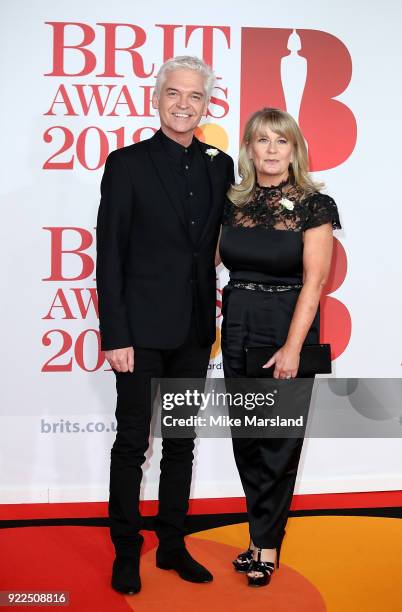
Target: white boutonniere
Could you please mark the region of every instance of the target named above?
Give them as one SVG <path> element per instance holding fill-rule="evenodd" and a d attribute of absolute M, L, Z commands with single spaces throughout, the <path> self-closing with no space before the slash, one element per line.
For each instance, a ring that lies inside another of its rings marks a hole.
<path fill-rule="evenodd" d="M 213 161 L 214 157 L 215 157 L 219 154 L 219 150 L 215 148 L 207 148 L 205 152 L 210 158 L 211 162 Z"/>
<path fill-rule="evenodd" d="M 286 209 L 290 211 L 292 211 L 294 208 L 294 203 L 288 199 L 284 197 L 280 200 L 280 204 Z"/>

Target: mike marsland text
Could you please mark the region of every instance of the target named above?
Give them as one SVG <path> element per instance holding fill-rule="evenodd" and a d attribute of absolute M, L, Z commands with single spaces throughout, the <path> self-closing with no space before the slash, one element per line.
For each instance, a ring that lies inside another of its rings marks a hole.
<path fill-rule="evenodd" d="M 209 417 L 197 416 L 193 415 L 185 418 L 178 418 L 171 415 L 165 415 L 162 420 L 164 426 L 169 427 L 302 427 L 304 423 L 304 419 L 302 415 L 296 418 L 285 418 L 278 415 L 275 417 L 258 417 L 255 415 L 249 415 L 245 414 L 242 418 L 232 418 L 226 415 L 216 415 L 218 416 L 209 415 Z"/>

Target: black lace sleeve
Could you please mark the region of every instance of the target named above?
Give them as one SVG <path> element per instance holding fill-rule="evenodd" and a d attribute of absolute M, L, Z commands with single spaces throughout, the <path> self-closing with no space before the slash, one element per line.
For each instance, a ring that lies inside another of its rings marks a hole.
<path fill-rule="evenodd" d="M 224 225 L 228 225 L 232 226 L 234 221 L 234 215 L 235 207 L 233 203 L 226 197 L 224 205 L 222 220 L 222 224 Z"/>
<path fill-rule="evenodd" d="M 304 230 L 319 226 L 328 223 L 332 224 L 333 229 L 341 229 L 341 225 L 337 206 L 334 200 L 328 195 L 317 192 L 309 197 L 304 203 L 307 208 L 307 213 L 304 225 Z"/>

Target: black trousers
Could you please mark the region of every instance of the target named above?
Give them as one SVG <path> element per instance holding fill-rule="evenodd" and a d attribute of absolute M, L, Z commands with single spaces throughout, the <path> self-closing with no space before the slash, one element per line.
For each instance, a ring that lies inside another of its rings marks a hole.
<path fill-rule="evenodd" d="M 294 489 L 303 442 L 303 438 L 237 438 L 233 436 L 232 440 L 235 459 L 246 498 L 250 533 L 253 543 L 259 548 L 275 548 L 280 545 L 284 533 Z M 266 293 L 229 287 L 225 287 L 223 294 L 222 350 L 223 356 L 224 374 L 228 387 L 231 379 L 246 377 L 246 366 L 245 347 L 271 345 L 282 346 L 285 342 L 298 295 L 296 290 L 280 293 Z M 306 343 L 313 344 L 318 342 L 319 319 L 318 314 L 307 336 Z"/>
<path fill-rule="evenodd" d="M 171 350 L 159 350 L 143 348 L 135 348 L 135 360 L 134 373 L 116 373 L 117 405 L 116 409 L 117 433 L 111 452 L 109 513 L 111 538 L 117 551 L 129 550 L 142 526 L 142 518 L 139 511 L 140 488 L 142 477 L 142 466 L 149 443 L 150 426 L 153 400 L 151 386 L 151 378 L 205 378 L 208 366 L 211 347 L 200 347 L 194 323 L 192 322 L 187 340 L 182 346 Z M 160 465 L 159 500 L 159 509 L 155 524 L 161 547 L 165 550 L 173 550 L 184 546 L 185 522 L 191 485 L 194 439 L 190 438 L 164 438 L 162 442 L 162 457 Z"/>

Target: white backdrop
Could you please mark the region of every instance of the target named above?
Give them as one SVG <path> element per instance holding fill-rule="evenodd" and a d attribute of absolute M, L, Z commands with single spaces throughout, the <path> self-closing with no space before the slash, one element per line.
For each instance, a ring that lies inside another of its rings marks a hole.
<path fill-rule="evenodd" d="M 251 110 L 285 101 L 304 129 L 316 174 L 339 205 L 344 230 L 338 233 L 338 261 L 325 304 L 325 337 L 337 346 L 333 373 L 339 377 L 401 377 L 401 345 L 400 230 L 402 223 L 401 195 L 398 186 L 401 128 L 399 105 L 402 92 L 399 71 L 402 55 L 399 39 L 402 7 L 397 0 L 384 0 L 380 11 L 375 0 L 331 3 L 289 1 L 280 7 L 269 0 L 249 0 L 244 9 L 226 0 L 217 3 L 207 0 L 199 5 L 133 2 L 125 0 L 86 2 L 36 2 L 2 2 L 0 28 L 2 165 L 0 186 L 2 199 L 1 250 L 2 394 L 0 432 L 1 462 L 1 502 L 107 500 L 109 455 L 114 436 L 114 377 L 98 353 L 93 239 L 104 158 L 108 150 L 132 143 L 132 137 L 150 137 L 159 124 L 149 105 L 157 69 L 168 55 L 193 54 L 211 60 L 218 78 L 215 100 L 198 136 L 237 157 L 241 120 Z M 402 452 L 400 439 L 310 439 L 305 442 L 296 492 L 316 492 L 402 489 Z M 198 444 L 192 497 L 215 497 L 243 495 L 228 440 L 201 440 Z M 157 494 L 160 443 L 156 439 L 146 464 L 143 497 L 152 500 Z M 221 375 L 221 354 L 216 344 L 211 362 L 211 375 Z M 117 48 L 133 45 L 133 56 L 127 51 L 111 51 L 115 31 Z M 220 267 L 218 289 L 226 283 L 227 274 Z M 217 326 L 221 318 L 217 303 Z M 85 51 L 72 47 L 83 44 Z"/>

